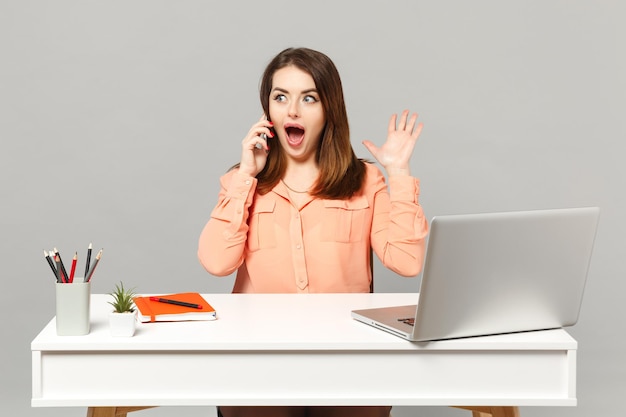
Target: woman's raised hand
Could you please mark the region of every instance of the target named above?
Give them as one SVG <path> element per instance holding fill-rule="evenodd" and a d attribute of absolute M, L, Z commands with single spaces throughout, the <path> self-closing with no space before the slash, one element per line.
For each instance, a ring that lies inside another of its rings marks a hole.
<path fill-rule="evenodd" d="M 274 137 L 271 128 L 273 125 L 264 114 L 258 122 L 253 125 L 242 142 L 242 153 L 239 168 L 240 173 L 253 177 L 257 175 L 264 167 L 266 163 L 269 151 L 269 147 L 264 137 Z"/>
<path fill-rule="evenodd" d="M 387 140 L 380 148 L 370 141 L 366 140 L 363 143 L 376 160 L 383 166 L 389 175 L 410 175 L 410 168 L 409 164 L 412 153 L 423 126 L 421 122 L 417 123 L 418 114 L 413 113 L 409 119 L 409 110 L 402 111 L 399 121 L 396 113 L 392 115 L 389 122 Z"/>

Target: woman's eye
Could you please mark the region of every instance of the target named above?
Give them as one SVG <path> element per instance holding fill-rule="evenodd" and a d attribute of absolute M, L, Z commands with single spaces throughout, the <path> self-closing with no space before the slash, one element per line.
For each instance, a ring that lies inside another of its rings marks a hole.
<path fill-rule="evenodd" d="M 303 101 L 306 103 L 314 103 L 318 101 L 319 100 L 315 97 L 310 95 L 308 95 L 304 97 Z"/>
<path fill-rule="evenodd" d="M 286 98 L 284 94 L 277 94 L 274 98 L 274 100 L 278 102 L 282 102 L 286 101 Z"/>

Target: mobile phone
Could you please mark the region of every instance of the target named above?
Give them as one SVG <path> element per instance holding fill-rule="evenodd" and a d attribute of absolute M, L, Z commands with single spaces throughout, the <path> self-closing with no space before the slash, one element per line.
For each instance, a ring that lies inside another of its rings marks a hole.
<path fill-rule="evenodd" d="M 267 134 L 263 133 L 260 136 L 261 138 L 267 142 Z M 260 143 L 256 143 L 255 146 L 256 149 L 263 149 L 263 147 Z M 275 132 L 273 127 L 270 127 L 269 129 L 272 134 L 275 135 Z"/>

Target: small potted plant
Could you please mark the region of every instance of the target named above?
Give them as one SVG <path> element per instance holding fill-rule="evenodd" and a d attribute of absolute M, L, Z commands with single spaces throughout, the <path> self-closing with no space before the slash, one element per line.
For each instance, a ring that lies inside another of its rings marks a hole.
<path fill-rule="evenodd" d="M 134 335 L 136 326 L 136 311 L 133 299 L 135 296 L 134 289 L 128 289 L 124 287 L 123 282 L 121 282 L 115 286 L 115 291 L 109 294 L 114 299 L 108 303 L 114 308 L 109 317 L 110 330 L 112 336 L 122 336 L 129 337 Z"/>

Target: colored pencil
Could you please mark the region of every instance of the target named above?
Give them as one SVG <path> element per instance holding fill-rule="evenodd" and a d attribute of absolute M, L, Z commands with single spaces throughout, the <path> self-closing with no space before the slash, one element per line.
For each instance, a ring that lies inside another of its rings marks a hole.
<path fill-rule="evenodd" d="M 77 252 L 75 252 L 75 254 L 72 260 L 71 269 L 69 278 L 69 282 L 72 283 L 74 278 L 76 268 L 77 260 Z"/>
<path fill-rule="evenodd" d="M 56 247 L 53 250 L 56 256 L 58 256 L 61 270 L 62 274 L 62 280 L 65 282 L 69 282 L 69 275 L 68 275 L 64 265 L 60 254 Z"/>
<path fill-rule="evenodd" d="M 85 277 L 84 280 L 84 282 L 90 282 L 92 276 L 101 257 L 102 253 L 103 250 L 101 249 L 96 256 L 95 260 L 88 273 Z"/>
<path fill-rule="evenodd" d="M 63 283 L 64 281 L 61 270 L 61 261 L 59 256 L 57 255 L 59 254 L 55 254 L 55 258 L 57 273 L 57 282 L 59 283 Z"/>
<path fill-rule="evenodd" d="M 92 249 L 92 243 L 90 243 L 88 247 L 86 262 L 85 272 L 84 276 L 85 278 L 87 277 L 89 272 L 91 259 Z"/>
<path fill-rule="evenodd" d="M 58 276 L 56 268 L 52 259 L 50 255 L 47 251 L 44 250 L 44 256 L 46 259 L 55 276 L 55 278 L 57 281 L 58 283 Z"/>

